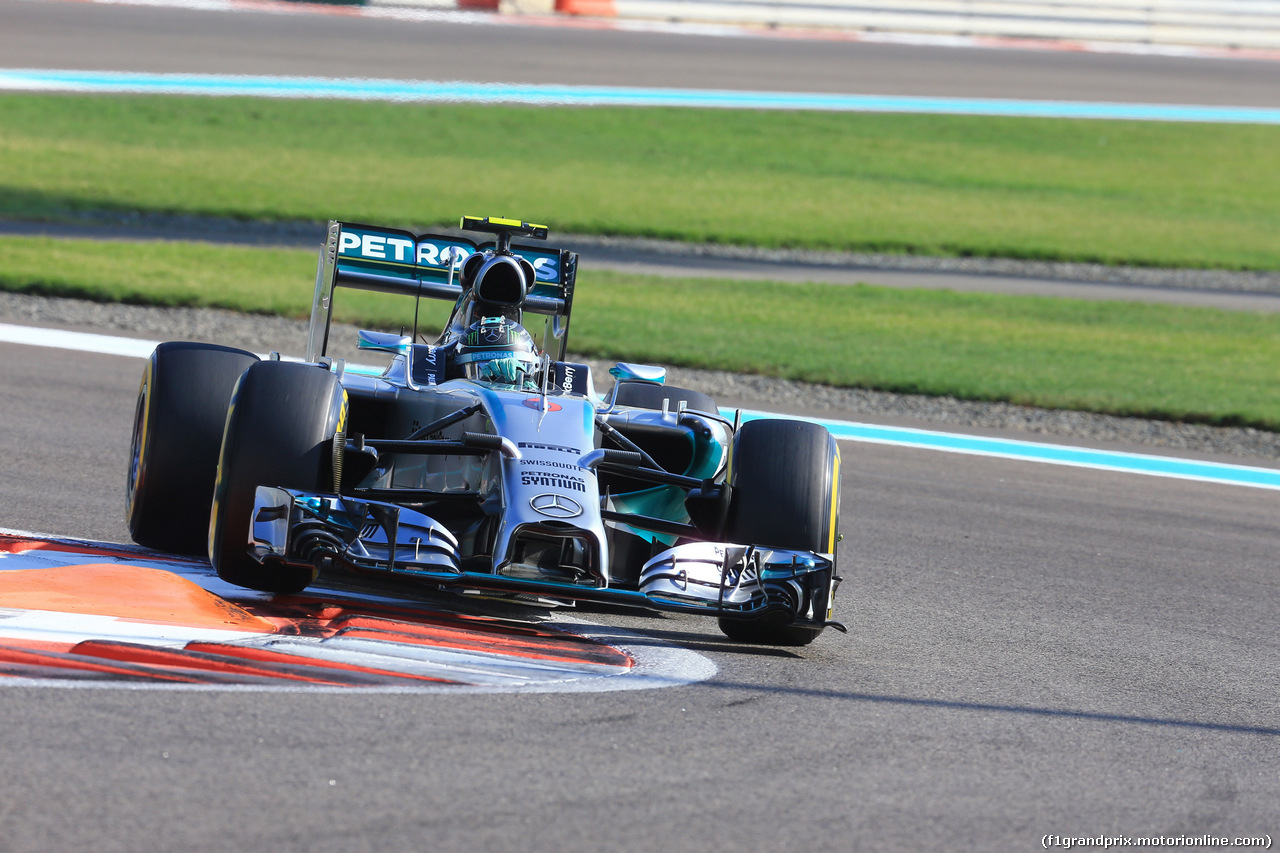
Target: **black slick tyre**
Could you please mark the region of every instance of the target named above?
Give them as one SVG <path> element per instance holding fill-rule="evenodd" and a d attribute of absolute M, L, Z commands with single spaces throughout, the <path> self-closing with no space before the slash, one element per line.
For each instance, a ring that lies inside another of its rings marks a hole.
<path fill-rule="evenodd" d="M 335 435 L 343 428 L 346 414 L 345 395 L 335 375 L 314 365 L 278 362 L 259 362 L 244 373 L 234 392 L 223 438 L 208 537 L 209 557 L 220 578 L 239 586 L 275 593 L 299 593 L 316 578 L 315 568 L 261 564 L 247 553 L 256 488 L 263 485 L 317 492 L 329 492 L 332 482 L 331 447 Z"/>
<path fill-rule="evenodd" d="M 223 430 L 232 390 L 242 373 L 259 360 L 250 352 L 216 345 L 190 342 L 161 343 L 146 361 L 137 399 L 126 488 L 126 519 L 133 541 L 147 547 L 170 552 L 195 555 L 205 553 L 211 505 Z"/>
<path fill-rule="evenodd" d="M 735 438 L 731 471 L 732 495 L 726 526 L 726 540 L 731 542 L 834 555 L 839 511 L 839 450 L 833 437 L 821 426 L 800 421 L 768 419 L 744 423 Z M 720 629 L 731 639 L 739 642 L 793 646 L 808 645 L 823 628 L 791 625 L 773 614 L 750 620 L 720 618 Z M 811 605 L 824 616 L 827 602 L 816 602 Z"/>
<path fill-rule="evenodd" d="M 718 411 L 712 397 L 699 391 L 641 381 L 629 381 L 619 383 L 614 400 L 615 405 L 656 410 L 661 410 L 666 399 L 669 411 L 676 412 L 682 402 L 686 404 L 687 409 L 714 414 Z"/>

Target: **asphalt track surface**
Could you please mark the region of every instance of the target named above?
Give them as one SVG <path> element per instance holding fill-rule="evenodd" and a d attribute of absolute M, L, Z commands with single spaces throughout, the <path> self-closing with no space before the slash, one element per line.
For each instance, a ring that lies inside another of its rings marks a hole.
<path fill-rule="evenodd" d="M 229 13 L 157 7 L 4 0 L 0 3 L 0 58 L 4 67 L 167 72 L 302 75 L 522 83 L 548 83 L 832 93 L 1081 100 L 1280 107 L 1275 64 L 1263 61 L 1053 53 L 1041 51 L 928 48 L 776 38 L 742 38 L 610 31 L 546 26 L 421 23 L 312 14 Z"/>
<path fill-rule="evenodd" d="M 1253 835 L 1274 831 L 1280 715 L 1275 711 L 1277 493 L 845 442 L 843 449 L 839 617 L 851 633 L 827 632 L 806 650 L 737 647 L 700 619 L 589 610 L 583 617 L 628 631 L 634 644 L 673 644 L 707 656 L 719 671 L 702 684 L 627 693 L 546 695 L 371 695 L 161 692 L 1 687 L 0 736 L 6 771 L 0 781 L 0 823 L 8 850 L 443 849 L 669 850 L 1030 849 L 1045 835 Z M 121 498 L 139 360 L 4 344 L 0 420 L 9 450 L 0 457 L 0 517 L 8 528 L 126 542 Z"/>
<path fill-rule="evenodd" d="M 701 684 L 631 693 L 555 695 L 411 695 L 154 692 L 5 687 L 0 705 L 0 845 L 9 850 L 819 850 L 1032 849 L 1046 836 L 1258 836 L 1278 830 L 1280 715 L 1276 712 L 1278 493 L 846 442 L 843 448 L 840 567 L 846 580 L 836 611 L 850 635 L 827 632 L 804 651 L 736 646 L 697 619 L 592 611 L 584 616 L 634 632 L 638 642 L 677 644 L 709 657 L 719 672 Z M 0 526 L 123 542 L 122 497 L 129 428 L 140 368 L 138 360 L 2 345 L 0 382 Z M 314 57 L 377 66 L 413 49 L 402 32 L 399 50 L 357 41 L 330 20 L 3 2 L 0 6 L 0 53 L 6 65 L 161 64 L 164 70 L 233 70 L 297 73 Z M 1165 61 L 1116 69 L 1114 57 L 1017 56 L 1056 85 L 1170 88 L 1168 100 L 1211 102 L 1208 82 L 1198 95 L 1173 90 Z M 570 35 L 527 33 L 463 63 L 465 42 L 482 34 L 445 28 L 438 51 L 454 55 L 457 70 L 531 67 L 568 76 L 587 66 L 562 58 L 512 55 L 519 42 Z M 949 74 L 947 52 L 923 50 L 914 62 L 918 85 L 1008 77 L 1011 88 L 1028 86 L 1038 73 L 993 73 L 1013 59 L 957 51 Z M 656 39 L 647 64 L 668 72 L 688 55 L 721 48 Z M 645 44 L 611 35 L 574 53 L 622 59 Z M 914 63 L 874 47 L 872 66 L 906 86 Z M 1208 78 L 1249 73 L 1243 64 L 1192 66 Z M 790 55 L 797 63 L 822 50 L 809 46 Z M 722 48 L 746 60 L 754 44 Z M 359 29 L 377 39 L 399 29 Z"/>

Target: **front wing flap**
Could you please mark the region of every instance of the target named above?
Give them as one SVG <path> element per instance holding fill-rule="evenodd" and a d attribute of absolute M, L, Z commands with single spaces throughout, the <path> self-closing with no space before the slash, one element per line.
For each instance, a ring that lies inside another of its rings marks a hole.
<path fill-rule="evenodd" d="M 640 573 L 640 590 L 651 602 L 679 602 L 683 611 L 700 608 L 722 618 L 754 618 L 765 613 L 778 613 L 794 624 L 821 626 L 830 625 L 831 603 L 840 579 L 835 573 L 833 556 L 809 552 L 716 542 L 694 542 L 675 546 L 650 559 Z"/>

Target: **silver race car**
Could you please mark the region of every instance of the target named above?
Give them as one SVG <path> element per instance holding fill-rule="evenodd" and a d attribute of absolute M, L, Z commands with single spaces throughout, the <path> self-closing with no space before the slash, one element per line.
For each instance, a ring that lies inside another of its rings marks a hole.
<path fill-rule="evenodd" d="M 512 239 L 547 240 L 547 227 L 505 219 L 463 217 L 462 231 L 482 234 L 484 242 L 331 221 L 321 252 L 305 363 L 210 344 L 162 343 L 146 363 L 137 403 L 127 487 L 127 518 L 133 539 L 145 546 L 181 553 L 207 553 L 219 576 L 236 585 L 277 593 L 301 592 L 322 571 L 343 570 L 403 576 L 434 587 L 535 600 L 601 602 L 717 617 L 727 637 L 742 642 L 803 645 L 834 623 L 840 456 L 836 442 L 824 428 L 799 420 L 726 417 L 707 394 L 666 385 L 664 368 L 622 363 L 611 369 L 612 387 L 600 396 L 588 365 L 565 360 L 578 255 Z M 359 332 L 358 348 L 390 361 L 385 370 L 363 370 L 328 355 L 333 301 L 339 287 L 403 296 L 415 313 L 411 333 Z M 433 298 L 446 320 L 433 343 L 418 333 L 418 306 Z"/>

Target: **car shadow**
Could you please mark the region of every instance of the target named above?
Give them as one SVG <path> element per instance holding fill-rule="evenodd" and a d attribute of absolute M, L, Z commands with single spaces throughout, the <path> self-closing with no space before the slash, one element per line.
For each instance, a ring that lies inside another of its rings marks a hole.
<path fill-rule="evenodd" d="M 1263 726 L 1138 715 L 1098 712 L 1076 709 L 1054 708 L 1004 703 L 986 703 L 921 697 L 899 696 L 860 692 L 711 680 L 698 683 L 698 687 L 749 692 L 794 695 L 864 704 L 885 705 L 1019 715 L 1042 718 L 1055 718 L 1091 722 L 1114 723 L 1273 737 L 1280 736 L 1280 726 Z"/>

